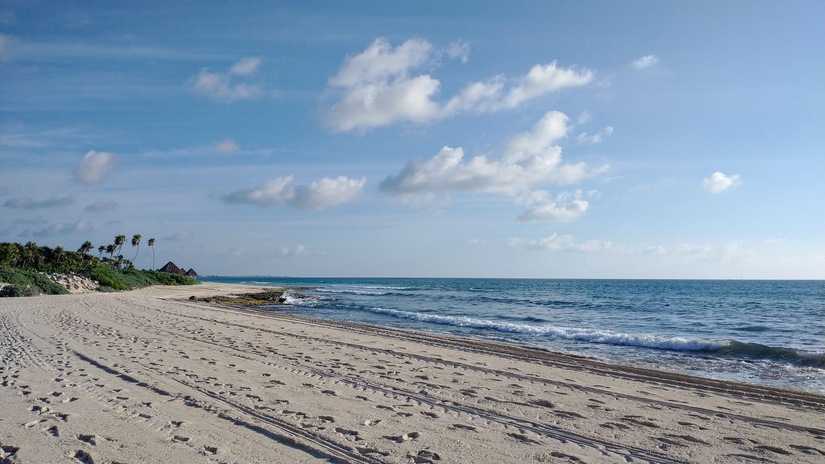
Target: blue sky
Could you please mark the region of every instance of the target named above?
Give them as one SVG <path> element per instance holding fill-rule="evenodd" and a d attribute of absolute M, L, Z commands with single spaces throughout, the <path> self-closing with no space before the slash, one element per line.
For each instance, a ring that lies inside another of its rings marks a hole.
<path fill-rule="evenodd" d="M 825 278 L 825 3 L 820 1 L 396 2 L 48 2 L 11 0 L 0 5 L 0 240 L 77 248 L 85 239 L 104 246 L 118 234 L 144 236 L 137 267 L 153 265 L 145 241 L 155 237 L 157 267 L 170 260 L 205 274 L 233 275 L 602 278 Z"/>

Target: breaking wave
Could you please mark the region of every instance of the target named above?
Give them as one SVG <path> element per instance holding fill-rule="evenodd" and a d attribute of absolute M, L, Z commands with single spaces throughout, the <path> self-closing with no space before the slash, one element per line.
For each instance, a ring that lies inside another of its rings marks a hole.
<path fill-rule="evenodd" d="M 799 365 L 821 368 L 825 368 L 825 353 L 810 352 L 784 347 L 775 347 L 754 343 L 746 343 L 733 340 L 714 340 L 697 338 L 671 337 L 657 335 L 624 333 L 605 330 L 576 328 L 494 321 L 461 316 L 449 316 L 379 308 L 362 308 L 369 312 L 396 318 L 413 320 L 426 323 L 515 334 L 523 334 L 540 337 L 549 337 L 591 343 L 645 348 L 651 349 L 703 353 L 735 358 L 779 360 Z"/>

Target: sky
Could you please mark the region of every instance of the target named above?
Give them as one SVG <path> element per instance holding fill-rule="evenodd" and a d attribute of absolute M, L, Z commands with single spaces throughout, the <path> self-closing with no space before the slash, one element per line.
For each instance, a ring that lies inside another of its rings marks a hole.
<path fill-rule="evenodd" d="M 205 275 L 560 278 L 825 279 L 825 2 L 818 1 L 397 1 L 227 2 L 205 1 L 7 1 L 0 3 L 0 240 L 77 249 L 87 239 L 96 247 L 112 243 L 116 235 L 142 235 L 141 247 L 124 246 L 123 255 L 145 269 L 171 261 Z M 154 253 L 145 245 L 155 237 Z"/>

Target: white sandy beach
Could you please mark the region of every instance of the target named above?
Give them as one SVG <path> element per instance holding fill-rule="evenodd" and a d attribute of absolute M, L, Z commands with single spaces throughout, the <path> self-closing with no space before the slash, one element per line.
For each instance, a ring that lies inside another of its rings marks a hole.
<path fill-rule="evenodd" d="M 825 396 L 713 381 L 603 364 L 589 360 L 483 342 L 308 319 L 273 312 L 228 309 L 187 301 L 188 297 L 255 291 L 253 287 L 206 283 L 198 286 L 149 288 L 125 293 L 91 293 L 0 300 L 0 443 L 3 462 L 41 463 L 64 462 L 107 463 L 178 462 L 285 463 L 322 461 L 386 463 L 553 462 L 766 462 L 821 463 L 825 461 Z"/>

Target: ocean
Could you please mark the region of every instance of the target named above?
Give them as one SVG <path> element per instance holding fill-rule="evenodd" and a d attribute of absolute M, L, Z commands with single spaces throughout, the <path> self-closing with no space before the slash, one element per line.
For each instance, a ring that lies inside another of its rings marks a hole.
<path fill-rule="evenodd" d="M 618 280 L 462 279 L 428 278 L 304 278 L 282 277 L 210 277 L 200 278 L 204 281 L 290 287 L 286 305 L 271 308 L 300 315 L 490 340 L 591 357 L 615 363 L 663 370 L 711 378 L 808 391 L 825 394 L 825 281 Z"/>

